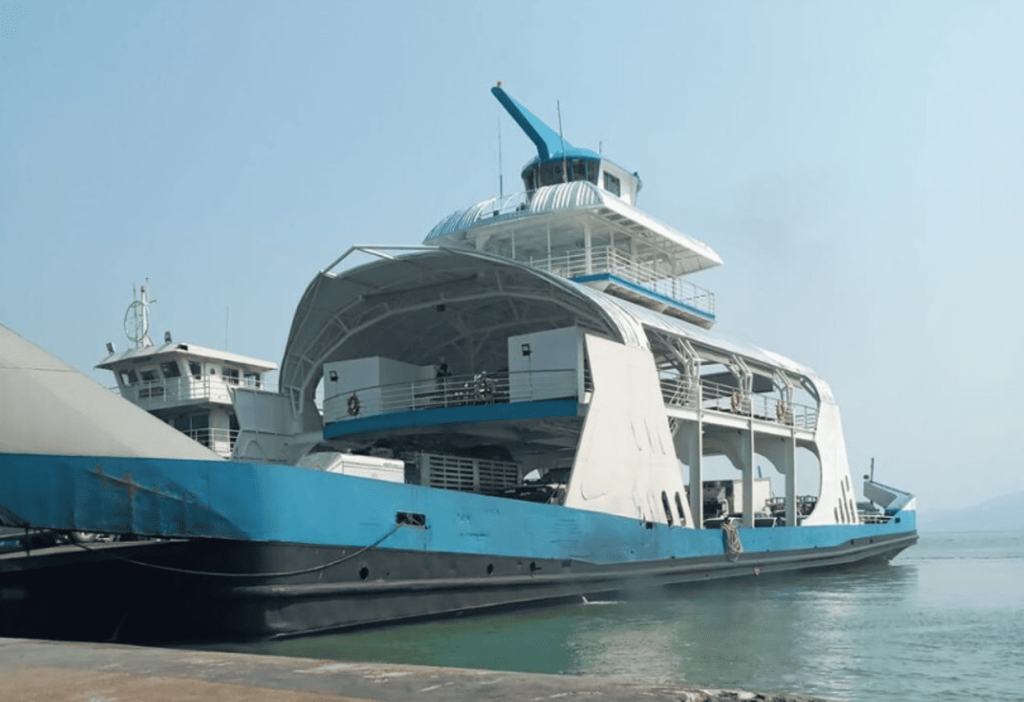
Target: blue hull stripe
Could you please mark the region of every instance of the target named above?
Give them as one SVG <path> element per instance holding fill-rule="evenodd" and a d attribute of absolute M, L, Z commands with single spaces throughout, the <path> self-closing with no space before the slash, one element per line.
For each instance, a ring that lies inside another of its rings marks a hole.
<path fill-rule="evenodd" d="M 427 528 L 403 527 L 385 540 L 380 548 L 543 559 L 575 559 L 603 564 L 714 556 L 725 554 L 722 531 L 646 526 L 637 520 L 557 506 L 345 476 L 291 466 L 212 461 L 8 454 L 0 454 L 0 514 L 5 520 L 20 519 L 35 527 L 175 537 L 221 538 L 317 545 L 366 546 L 393 528 L 397 511 L 426 514 Z M 777 552 L 838 546 L 854 538 L 914 533 L 916 512 L 901 512 L 898 519 L 886 524 L 740 529 L 744 553 Z"/>
<path fill-rule="evenodd" d="M 477 423 L 482 422 L 578 416 L 579 406 L 576 400 L 553 400 L 544 401 L 467 405 L 454 407 L 402 411 L 360 418 L 346 419 L 326 425 L 322 433 L 325 439 L 370 432 L 471 422 Z"/>

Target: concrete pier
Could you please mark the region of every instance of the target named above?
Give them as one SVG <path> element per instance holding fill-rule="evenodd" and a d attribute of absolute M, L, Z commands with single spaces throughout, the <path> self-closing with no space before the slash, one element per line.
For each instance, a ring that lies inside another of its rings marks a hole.
<path fill-rule="evenodd" d="M 597 699 L 608 702 L 642 699 L 652 702 L 814 702 L 812 698 L 682 686 L 648 686 L 591 676 L 566 676 L 378 663 L 338 662 L 312 659 L 129 646 L 125 645 L 0 638 L 0 698 L 25 702 L 90 701 L 117 702 L 241 701 L 254 702 L 391 702 L 414 700 L 453 702 Z"/>

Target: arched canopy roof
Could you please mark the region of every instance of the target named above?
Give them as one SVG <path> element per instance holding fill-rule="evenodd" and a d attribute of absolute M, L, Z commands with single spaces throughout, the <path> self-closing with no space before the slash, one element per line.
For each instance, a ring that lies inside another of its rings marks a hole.
<path fill-rule="evenodd" d="M 507 337 L 536 331 L 574 326 L 628 345 L 648 347 L 647 329 L 687 340 L 714 357 L 738 356 L 759 369 L 778 369 L 811 382 L 822 396 L 831 396 L 827 385 L 811 369 L 765 349 L 731 339 L 515 261 L 471 250 L 426 247 L 417 253 L 379 260 L 335 274 L 329 270 L 316 274 L 297 307 L 281 367 L 280 388 L 288 397 L 306 432 L 320 429 L 320 420 L 313 401 L 324 363 L 377 356 L 422 366 L 434 364 L 443 356 L 456 374 L 503 370 L 507 363 Z"/>
<path fill-rule="evenodd" d="M 456 373 L 470 373 L 507 367 L 507 339 L 511 335 L 575 325 L 587 331 L 633 345 L 647 345 L 642 330 L 619 311 L 607 309 L 585 290 L 572 282 L 513 261 L 478 252 L 439 248 L 373 262 L 336 274 L 321 271 L 308 286 L 296 310 L 281 367 L 280 390 L 289 396 L 296 416 L 303 416 L 303 430 L 315 430 L 319 420 L 311 403 L 325 363 L 374 356 L 379 356 L 417 365 L 431 365 L 443 355 Z"/>
<path fill-rule="evenodd" d="M 591 292 L 606 299 L 607 305 L 618 308 L 635 323 L 646 329 L 662 333 L 668 336 L 685 339 L 703 351 L 703 355 L 721 360 L 734 356 L 740 357 L 750 366 L 769 373 L 773 370 L 780 370 L 794 379 L 803 378 L 814 387 L 814 393 L 821 398 L 832 399 L 831 390 L 826 382 L 810 368 L 779 354 L 746 342 L 737 340 L 703 329 L 679 319 L 665 315 L 626 300 L 606 296 L 596 291 Z"/>

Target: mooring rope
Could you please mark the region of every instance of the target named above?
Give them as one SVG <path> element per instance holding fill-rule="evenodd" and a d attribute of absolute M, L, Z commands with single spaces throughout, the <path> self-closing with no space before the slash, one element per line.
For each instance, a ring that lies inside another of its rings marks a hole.
<path fill-rule="evenodd" d="M 724 520 L 721 526 L 727 552 L 727 559 L 733 562 L 738 561 L 740 555 L 743 551 L 743 548 L 737 527 Z"/>
<path fill-rule="evenodd" d="M 379 545 L 397 531 L 404 524 L 395 524 L 389 531 L 373 543 L 362 548 L 350 554 L 327 563 L 303 569 L 291 571 L 270 573 L 226 573 L 207 571 L 200 571 L 148 563 L 120 556 L 110 554 L 113 559 L 119 560 L 141 566 L 160 570 L 184 574 L 201 576 L 231 578 L 261 578 L 284 577 L 305 574 L 326 569 L 352 559 Z M 98 550 L 76 542 L 75 545 L 89 552 L 98 553 Z"/>

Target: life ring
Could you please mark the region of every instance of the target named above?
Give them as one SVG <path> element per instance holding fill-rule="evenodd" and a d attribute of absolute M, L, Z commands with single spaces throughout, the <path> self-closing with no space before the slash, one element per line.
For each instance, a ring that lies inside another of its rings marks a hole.
<path fill-rule="evenodd" d="M 785 401 L 778 401 L 776 407 L 776 413 L 778 421 L 783 421 L 786 417 L 787 413 L 787 409 Z"/>
<path fill-rule="evenodd" d="M 740 413 L 741 407 L 741 396 L 739 391 L 733 391 L 731 398 L 731 406 L 732 412 L 736 413 Z"/>
<path fill-rule="evenodd" d="M 359 415 L 361 407 L 360 401 L 356 393 L 352 393 L 347 400 L 347 411 L 350 416 L 355 417 Z"/>

